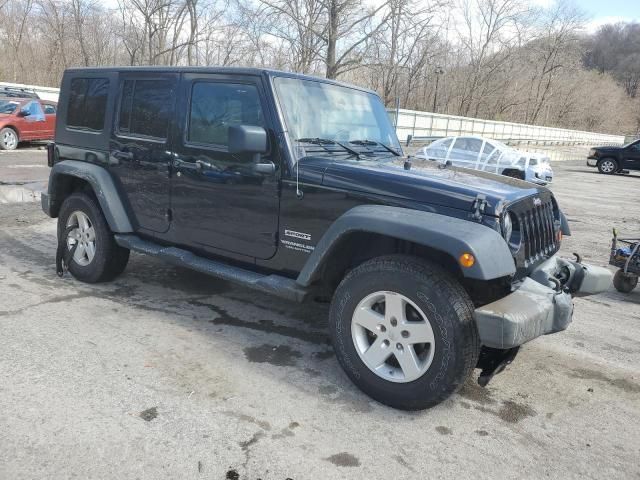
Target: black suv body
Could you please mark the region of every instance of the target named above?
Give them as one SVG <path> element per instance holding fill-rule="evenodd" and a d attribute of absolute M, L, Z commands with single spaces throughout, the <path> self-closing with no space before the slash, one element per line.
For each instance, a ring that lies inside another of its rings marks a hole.
<path fill-rule="evenodd" d="M 58 217 L 59 255 L 75 278 L 88 282 L 109 281 L 124 270 L 131 249 L 292 300 L 331 298 L 329 329 L 338 359 L 352 381 L 373 398 L 398 408 L 415 409 L 434 406 L 456 390 L 477 366 L 482 385 L 513 359 L 520 345 L 541 335 L 564 330 L 572 319 L 571 293 L 591 294 L 607 289 L 612 277 L 607 270 L 554 256 L 569 228 L 552 193 L 543 187 L 487 173 L 443 166 L 404 156 L 384 107 L 375 93 L 328 80 L 268 70 L 213 68 L 109 68 L 67 70 L 62 82 L 55 142 L 49 146 L 50 182 L 41 204 L 49 216 Z"/>
<path fill-rule="evenodd" d="M 587 166 L 596 167 L 600 173 L 607 174 L 613 174 L 621 172 L 624 170 L 640 170 L 640 140 L 636 140 L 624 146 L 604 146 L 591 148 L 587 158 Z"/>

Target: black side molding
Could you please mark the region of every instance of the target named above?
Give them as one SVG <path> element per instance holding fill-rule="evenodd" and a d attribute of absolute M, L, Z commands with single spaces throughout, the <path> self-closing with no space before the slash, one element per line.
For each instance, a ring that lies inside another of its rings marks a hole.
<path fill-rule="evenodd" d="M 265 275 L 210 259 L 204 258 L 186 250 L 174 247 L 167 247 L 142 239 L 136 235 L 128 234 L 115 234 L 115 242 L 122 247 L 135 251 L 157 257 L 171 264 L 181 266 L 209 275 L 289 300 L 302 302 L 307 298 L 308 290 L 300 286 L 292 279 L 276 275 Z"/>

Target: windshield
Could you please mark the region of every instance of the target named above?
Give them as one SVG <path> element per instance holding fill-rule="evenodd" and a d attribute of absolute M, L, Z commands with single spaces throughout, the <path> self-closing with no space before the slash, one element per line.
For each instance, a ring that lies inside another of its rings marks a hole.
<path fill-rule="evenodd" d="M 387 155 L 401 151 L 395 132 L 380 98 L 373 94 L 350 88 L 322 82 L 283 77 L 277 77 L 274 82 L 288 132 L 293 144 L 320 144 L 325 148 L 313 150 L 325 154 L 353 155 L 354 149 L 359 153 L 379 153 Z M 299 158 L 307 154 L 304 148 L 296 148 L 296 156 Z M 343 148 L 333 148 L 336 144 Z"/>
<path fill-rule="evenodd" d="M 0 114 L 9 114 L 13 113 L 16 109 L 18 105 L 18 103 L 17 102 L 5 101 L 0 100 Z"/>

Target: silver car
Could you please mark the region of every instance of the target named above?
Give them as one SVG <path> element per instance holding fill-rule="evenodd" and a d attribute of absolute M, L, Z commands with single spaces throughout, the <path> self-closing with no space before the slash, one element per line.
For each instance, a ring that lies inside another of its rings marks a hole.
<path fill-rule="evenodd" d="M 496 173 L 543 185 L 550 183 L 554 179 L 549 157 L 536 153 L 519 151 L 496 140 L 472 136 L 460 137 L 448 137 L 437 140 L 425 147 L 417 156 L 431 160 L 445 162 L 450 161 L 455 166 Z"/>

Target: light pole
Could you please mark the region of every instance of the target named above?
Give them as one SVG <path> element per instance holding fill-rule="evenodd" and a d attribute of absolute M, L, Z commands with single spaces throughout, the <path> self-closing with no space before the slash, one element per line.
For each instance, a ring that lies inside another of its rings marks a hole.
<path fill-rule="evenodd" d="M 434 72 L 436 76 L 435 90 L 434 94 L 433 107 L 432 111 L 436 114 L 437 97 L 438 91 L 439 79 L 440 75 L 444 73 L 443 67 L 437 66 Z"/>

